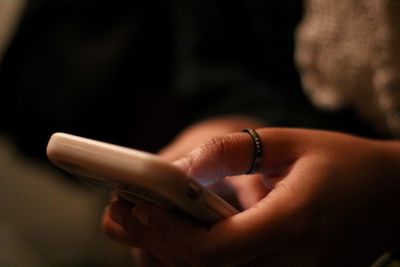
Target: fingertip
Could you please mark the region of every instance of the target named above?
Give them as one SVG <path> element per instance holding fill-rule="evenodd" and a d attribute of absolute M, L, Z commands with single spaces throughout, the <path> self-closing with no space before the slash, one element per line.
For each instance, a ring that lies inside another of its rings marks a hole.
<path fill-rule="evenodd" d="M 172 162 L 172 164 L 179 168 L 181 170 L 186 173 L 188 173 L 189 169 L 190 169 L 192 157 L 191 152 L 189 152 L 189 153 L 182 157 Z"/>
<path fill-rule="evenodd" d="M 105 214 L 106 214 L 116 223 L 122 226 L 124 226 L 125 217 L 128 215 L 133 204 L 129 203 L 125 201 L 118 200 L 114 200 L 109 203 L 105 210 Z"/>
<path fill-rule="evenodd" d="M 102 221 L 102 228 L 105 234 L 112 239 L 125 244 L 134 245 L 131 241 L 127 233 L 120 224 L 116 223 L 109 215 L 108 211 L 108 207 L 106 211 L 104 214 Z"/>
<path fill-rule="evenodd" d="M 102 218 L 101 225 L 104 231 L 107 232 L 110 227 L 112 220 L 110 215 L 109 206 L 106 206 L 105 210 L 104 210 Z"/>
<path fill-rule="evenodd" d="M 191 177 L 196 178 L 201 184 L 211 184 L 217 182 L 226 176 L 243 174 L 247 172 L 251 163 L 253 154 L 251 140 L 245 133 L 240 132 L 226 135 L 213 137 L 208 139 L 199 146 L 184 156 L 173 163 L 175 165 Z"/>

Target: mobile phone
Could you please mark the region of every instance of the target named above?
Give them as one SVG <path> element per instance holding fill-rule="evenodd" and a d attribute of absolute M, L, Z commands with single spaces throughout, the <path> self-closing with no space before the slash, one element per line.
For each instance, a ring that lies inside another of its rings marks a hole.
<path fill-rule="evenodd" d="M 207 224 L 212 224 L 237 213 L 237 210 L 212 191 L 201 185 L 178 168 L 154 154 L 86 138 L 64 133 L 56 133 L 51 136 L 47 146 L 47 154 L 50 161 L 60 168 L 90 184 L 113 191 L 120 197 L 135 204 L 148 202 L 174 211 L 186 214 Z"/>

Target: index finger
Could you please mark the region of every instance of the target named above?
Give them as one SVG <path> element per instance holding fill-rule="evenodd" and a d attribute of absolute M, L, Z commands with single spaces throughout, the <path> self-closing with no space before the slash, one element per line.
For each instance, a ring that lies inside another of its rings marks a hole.
<path fill-rule="evenodd" d="M 280 245 L 280 241 L 276 238 L 279 232 L 280 223 L 287 214 L 283 207 L 274 208 L 274 205 L 265 200 L 244 212 L 222 221 L 209 228 L 207 228 L 184 217 L 179 216 L 159 207 L 151 206 L 146 206 L 140 209 L 134 209 L 134 215 L 141 218 L 146 217 L 145 222 L 146 226 L 143 230 L 143 241 L 146 249 L 156 248 L 160 249 L 160 243 L 164 245 L 165 250 L 173 250 L 176 254 L 187 262 L 194 266 L 219 266 L 234 265 L 250 261 L 262 255 L 276 251 Z"/>
<path fill-rule="evenodd" d="M 227 176 L 239 175 L 246 174 L 254 163 L 255 148 L 250 134 L 243 132 L 214 137 L 208 140 L 198 147 L 190 152 L 182 158 L 173 163 L 181 168 L 190 176 L 196 178 L 203 184 L 208 184 L 216 182 Z M 256 130 L 261 140 L 263 151 L 263 158 L 261 159 L 259 172 L 264 173 L 271 173 L 276 167 L 288 164 L 296 159 L 298 150 L 297 141 L 298 134 L 285 129 L 269 128 L 265 128 Z M 295 134 L 297 138 L 292 138 Z"/>

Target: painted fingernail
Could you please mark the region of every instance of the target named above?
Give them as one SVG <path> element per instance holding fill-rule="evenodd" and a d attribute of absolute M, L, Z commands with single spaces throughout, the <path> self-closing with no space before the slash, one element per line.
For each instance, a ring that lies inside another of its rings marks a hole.
<path fill-rule="evenodd" d="M 149 216 L 146 209 L 142 206 L 134 206 L 131 211 L 132 213 L 139 222 L 145 226 L 149 226 Z"/>

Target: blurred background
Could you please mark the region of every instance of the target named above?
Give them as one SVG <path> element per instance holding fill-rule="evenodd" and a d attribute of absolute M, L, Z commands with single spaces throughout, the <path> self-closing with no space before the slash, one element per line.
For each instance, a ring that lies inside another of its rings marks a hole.
<path fill-rule="evenodd" d="M 107 203 L 108 197 L 67 180 L 67 177 L 57 171 L 50 168 L 46 163 L 29 158 L 19 152 L 9 139 L 1 135 L 0 140 L 0 244 L 0 266 L 11 267 L 83 266 L 132 266 L 132 261 L 128 249 L 108 239 L 101 230 L 100 219 L 104 208 Z"/>
<path fill-rule="evenodd" d="M 44 153 L 50 134 L 60 131 L 154 152 L 166 145 L 178 132 L 191 123 L 212 116 L 235 114 L 253 116 L 275 126 L 297 126 L 340 130 L 372 136 L 377 133 L 359 122 L 349 110 L 334 114 L 316 112 L 303 95 L 293 61 L 293 34 L 301 15 L 301 1 L 239 1 L 211 0 L 177 1 L 33 0 L 0 0 L 0 243 L 0 266 L 94 266 L 132 266 L 129 250 L 108 239 L 101 230 L 100 219 L 109 197 L 92 191 L 49 164 Z"/>

